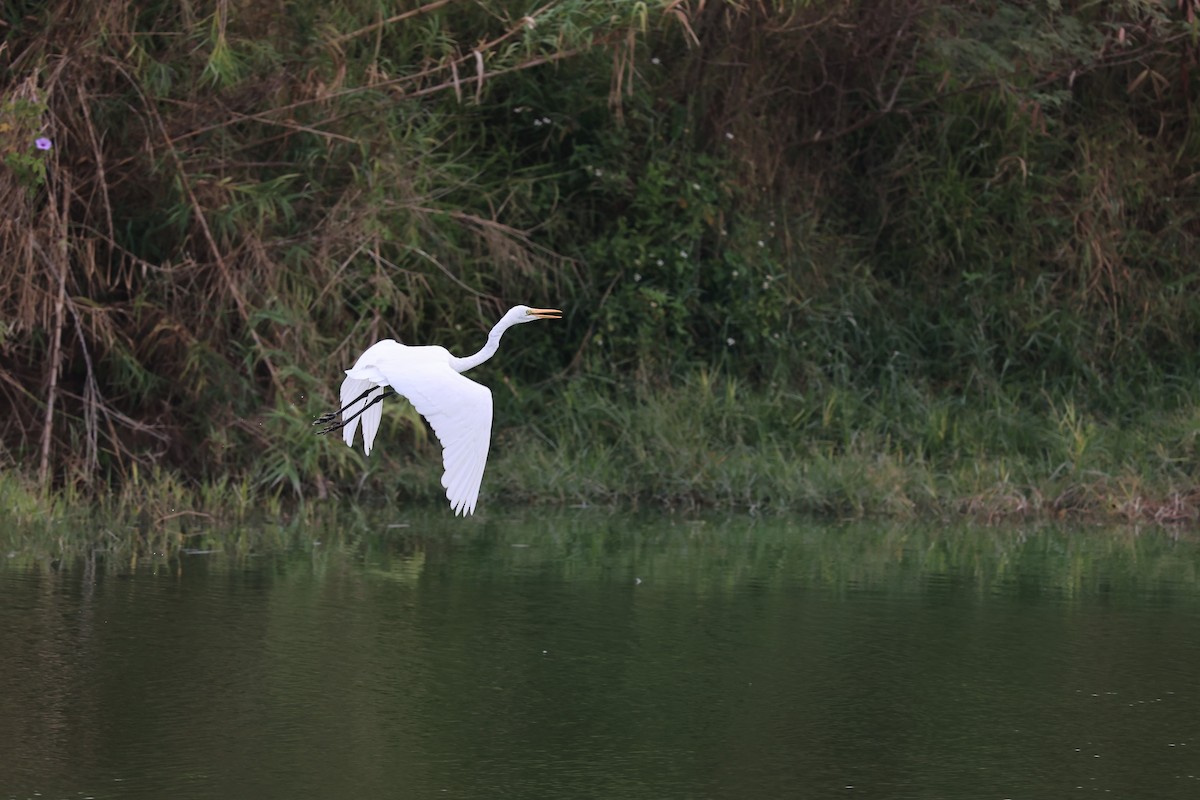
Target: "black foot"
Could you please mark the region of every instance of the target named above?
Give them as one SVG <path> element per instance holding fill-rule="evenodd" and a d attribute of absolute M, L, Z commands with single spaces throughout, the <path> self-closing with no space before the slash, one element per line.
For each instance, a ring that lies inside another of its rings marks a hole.
<path fill-rule="evenodd" d="M 396 393 L 389 387 L 382 387 L 382 392 L 376 397 L 347 418 L 343 418 L 340 422 L 335 422 L 336 417 L 357 403 L 363 400 L 372 392 L 381 387 L 372 386 L 357 398 L 337 411 L 324 413 L 314 421 L 313 425 L 325 424 L 327 426 L 315 432 L 319 435 L 327 434 L 344 427 L 350 422 L 357 418 L 373 406 L 379 403 L 388 396 Z"/>

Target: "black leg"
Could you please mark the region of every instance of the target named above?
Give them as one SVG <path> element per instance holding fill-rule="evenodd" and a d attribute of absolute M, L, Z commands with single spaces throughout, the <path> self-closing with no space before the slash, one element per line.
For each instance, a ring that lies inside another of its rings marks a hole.
<path fill-rule="evenodd" d="M 349 417 L 334 423 L 332 414 L 322 415 L 315 424 L 322 422 L 328 422 L 327 426 L 317 431 L 317 435 L 323 435 L 342 428 L 351 421 L 355 419 L 371 407 L 396 392 L 390 387 L 380 387 L 374 386 L 340 411 L 338 413 L 358 402 L 377 388 L 382 388 L 381 394 L 366 404 L 358 411 Z"/>
<path fill-rule="evenodd" d="M 358 402 L 364 399 L 373 391 L 380 387 L 373 385 L 344 407 L 334 412 L 328 412 L 318 417 L 312 424 L 315 425 L 331 422 L 340 414 Z"/>

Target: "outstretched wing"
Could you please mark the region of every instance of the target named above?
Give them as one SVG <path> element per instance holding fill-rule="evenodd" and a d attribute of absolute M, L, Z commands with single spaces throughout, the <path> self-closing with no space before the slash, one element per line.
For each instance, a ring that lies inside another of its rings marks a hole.
<path fill-rule="evenodd" d="M 379 359 L 373 364 L 348 370 L 348 378 L 388 384 L 399 394 L 407 398 L 432 427 L 443 448 L 444 474 L 442 480 L 450 505 L 456 514 L 471 514 L 475 509 L 489 450 L 493 404 L 490 390 L 455 371 L 448 365 L 447 358 L 432 357 L 434 348 L 407 348 L 402 357 Z"/>
<path fill-rule="evenodd" d="M 364 406 L 376 400 L 384 390 L 387 381 L 374 366 L 391 361 L 400 362 L 405 360 L 405 353 L 411 350 L 389 338 L 377 342 L 362 353 L 352 368 L 347 371 L 340 390 L 343 420 L 348 420 L 342 428 L 343 439 L 347 445 L 352 447 L 354 436 L 360 420 L 362 424 L 365 455 L 369 455 L 382 418 L 382 403 L 375 403 L 360 413 Z M 373 391 L 361 400 L 352 403 L 372 386 L 378 387 L 378 391 Z"/>
<path fill-rule="evenodd" d="M 475 508 L 489 451 L 493 406 L 491 390 L 454 371 L 446 364 L 437 364 L 410 371 L 403 375 L 388 375 L 390 385 L 399 393 L 405 396 L 430 424 L 442 445 L 444 472 L 442 482 L 452 509 L 458 514 L 472 514 Z"/>

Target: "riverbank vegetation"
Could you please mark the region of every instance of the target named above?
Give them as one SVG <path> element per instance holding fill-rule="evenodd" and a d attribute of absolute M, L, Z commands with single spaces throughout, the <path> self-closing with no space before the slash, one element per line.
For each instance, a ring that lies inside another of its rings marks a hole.
<path fill-rule="evenodd" d="M 287 514 L 327 500 L 411 504 L 440 498 L 438 449 L 414 412 L 393 404 L 371 459 L 312 433 L 311 420 L 334 404 L 341 372 L 367 344 L 385 336 L 472 352 L 504 308 L 517 302 L 566 308 L 565 321 L 509 334 L 499 356 L 475 374 L 496 395 L 496 432 L 480 509 L 500 503 L 647 506 L 857 515 L 1084 516 L 1172 523 L 1200 518 L 1197 478 L 1200 206 L 1196 2 L 815 1 L 738 3 L 612 0 L 198 3 L 58 0 L 5 6 L 0 95 L 0 250 L 0 496 L 12 516 L 52 516 L 82 503 L 167 521 L 194 515 Z"/>

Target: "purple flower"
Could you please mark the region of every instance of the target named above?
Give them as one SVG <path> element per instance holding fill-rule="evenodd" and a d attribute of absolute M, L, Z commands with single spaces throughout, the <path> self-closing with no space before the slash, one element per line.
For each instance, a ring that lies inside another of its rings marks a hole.
<path fill-rule="evenodd" d="M 44 151 L 50 150 L 52 147 L 52 143 L 50 139 L 45 137 L 41 137 L 35 140 L 35 145 L 37 149 Z"/>

